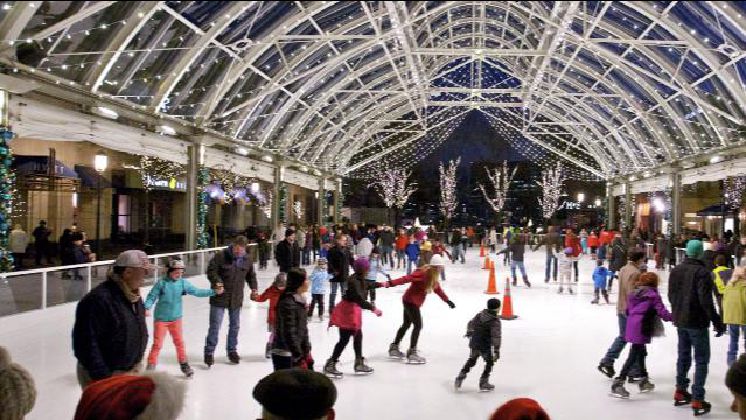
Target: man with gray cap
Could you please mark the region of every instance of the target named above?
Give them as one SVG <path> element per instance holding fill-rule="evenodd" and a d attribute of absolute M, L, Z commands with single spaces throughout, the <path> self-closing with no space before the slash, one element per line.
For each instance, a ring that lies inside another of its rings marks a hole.
<path fill-rule="evenodd" d="M 90 291 L 77 305 L 75 323 L 73 329 L 73 350 L 78 361 L 77 374 L 79 383 L 83 389 L 91 382 L 107 378 L 115 374 L 138 371 L 145 352 L 148 340 L 144 305 L 140 293 L 140 289 L 151 267 L 147 255 L 141 250 L 128 250 L 119 254 L 105 281 Z"/>

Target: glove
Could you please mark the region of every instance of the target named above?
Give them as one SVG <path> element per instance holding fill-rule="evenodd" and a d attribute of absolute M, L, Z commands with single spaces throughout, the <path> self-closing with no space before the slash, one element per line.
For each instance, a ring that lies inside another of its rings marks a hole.
<path fill-rule="evenodd" d="M 374 308 L 372 312 L 378 317 L 381 317 L 382 315 L 382 311 L 380 309 L 376 308 Z"/>
<path fill-rule="evenodd" d="M 494 360 L 499 360 L 500 358 L 500 350 L 497 348 L 495 348 L 494 351 Z"/>
<path fill-rule="evenodd" d="M 390 280 L 386 282 L 385 281 L 384 286 L 386 288 L 390 288 L 391 286 L 391 282 Z"/>
<path fill-rule="evenodd" d="M 456 305 L 450 300 L 449 300 L 446 302 L 449 307 L 449 308 L 454 309 Z"/>

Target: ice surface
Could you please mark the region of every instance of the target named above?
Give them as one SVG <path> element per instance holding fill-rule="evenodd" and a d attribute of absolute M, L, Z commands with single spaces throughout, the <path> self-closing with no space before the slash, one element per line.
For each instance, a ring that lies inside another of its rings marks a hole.
<path fill-rule="evenodd" d="M 593 261 L 587 256 L 580 262 L 581 282 L 577 295 L 557 295 L 555 285 L 543 283 L 544 250 L 527 254 L 527 265 L 533 288 L 520 287 L 511 289 L 518 320 L 503 322 L 503 348 L 491 378 L 497 389 L 490 393 L 477 392 L 482 365 L 480 360 L 458 393 L 453 388 L 453 380 L 467 357 L 467 340 L 463 337 L 467 321 L 486 304 L 487 271 L 481 269 L 477 251 L 472 247 L 467 256 L 467 264 L 448 265 L 444 289 L 457 306 L 453 311 L 435 295 L 429 296 L 423 308 L 424 325 L 418 349 L 429 361 L 424 365 L 408 365 L 387 359 L 387 349 L 402 319 L 401 296 L 405 288 L 379 289 L 377 304 L 384 314 L 380 319 L 367 312 L 364 317 L 364 353 L 375 372 L 367 376 L 354 376 L 352 344 L 344 351 L 339 368 L 346 376 L 337 382 L 339 397 L 336 407 L 339 419 L 485 419 L 500 403 L 515 397 L 530 397 L 539 401 L 554 419 L 636 419 L 691 419 L 692 413 L 688 407 L 677 408 L 672 405 L 676 352 L 675 330 L 667 323 L 666 337 L 655 339 L 648 349 L 648 369 L 657 390 L 648 394 L 638 394 L 634 385 L 627 386 L 633 397 L 626 401 L 608 397 L 611 382 L 595 370 L 597 364 L 616 334 L 617 324 L 614 305 L 591 305 Z M 186 296 L 184 324 L 188 355 L 196 371 L 193 379 L 188 381 L 188 397 L 182 419 L 257 419 L 261 410 L 250 394 L 257 381 L 272 370 L 271 362 L 264 358 L 267 304 L 246 303 L 242 314 L 239 350 L 243 359 L 239 366 L 229 365 L 223 351 L 216 352 L 216 363 L 209 372 L 202 363 L 202 349 L 207 328 L 209 307 L 208 300 Z M 8 347 L 13 359 L 31 371 L 38 388 L 37 403 L 29 419 L 71 419 L 80 394 L 70 340 L 75 305 L 70 304 L 0 319 L 0 343 Z M 709 419 L 737 418 L 727 410 L 732 399 L 724 384 L 727 337 L 712 338 L 712 358 L 707 385 L 707 399 L 714 403 Z M 337 331 L 314 319 L 309 327 L 318 370 L 338 339 Z M 181 377 L 171 341 L 165 341 L 158 368 Z M 507 270 L 498 263 L 498 286 L 502 300 Z M 268 285 L 277 268 L 259 274 L 261 290 Z M 227 323 L 227 316 L 218 349 L 223 349 Z M 207 283 L 204 278 L 192 278 L 193 283 L 204 287 Z M 407 348 L 409 334 L 401 345 L 404 352 Z M 624 360 L 616 362 L 617 371 Z M 665 280 L 660 291 L 666 292 Z"/>

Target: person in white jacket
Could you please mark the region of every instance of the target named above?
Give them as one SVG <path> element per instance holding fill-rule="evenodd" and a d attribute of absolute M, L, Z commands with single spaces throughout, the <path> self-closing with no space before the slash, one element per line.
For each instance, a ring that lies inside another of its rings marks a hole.
<path fill-rule="evenodd" d="M 16 224 L 10 235 L 10 249 L 13 255 L 14 261 L 14 266 L 16 271 L 20 271 L 23 266 L 22 261 L 26 253 L 26 250 L 29 243 L 29 234 L 23 230 L 20 224 Z"/>
<path fill-rule="evenodd" d="M 356 253 L 357 257 L 368 259 L 373 249 L 373 244 L 368 237 L 363 237 L 358 243 L 356 249 Z"/>

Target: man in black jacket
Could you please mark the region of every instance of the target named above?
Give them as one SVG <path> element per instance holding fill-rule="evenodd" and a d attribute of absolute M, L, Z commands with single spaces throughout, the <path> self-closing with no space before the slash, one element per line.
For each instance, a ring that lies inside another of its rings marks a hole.
<path fill-rule="evenodd" d="M 456 228 L 454 230 L 453 228 L 450 244 L 452 248 L 452 263 L 455 264 L 456 260 L 460 259 L 462 264 L 465 264 L 465 251 L 462 246 L 462 234 L 460 229 Z"/>
<path fill-rule="evenodd" d="M 533 247 L 533 252 L 543 245 L 545 246 L 546 252 L 545 283 L 548 283 L 551 275 L 553 281 L 557 282 L 558 262 L 556 255 L 561 251 L 562 241 L 561 235 L 555 231 L 555 226 L 549 226 L 548 231 L 544 236 L 541 242 L 540 242 Z"/>
<path fill-rule="evenodd" d="M 274 370 L 290 369 L 296 367 L 306 368 L 313 370 L 313 361 L 310 355 L 311 346 L 308 333 L 306 301 L 304 295 L 309 290 L 309 283 L 305 270 L 298 268 L 292 268 L 287 274 L 286 286 L 283 295 L 279 298 L 276 311 L 276 319 L 272 345 L 272 358 Z"/>
<path fill-rule="evenodd" d="M 291 268 L 300 267 L 299 253 L 300 251 L 295 239 L 295 231 L 289 228 L 285 233 L 285 239 L 279 242 L 276 248 L 276 260 L 280 270 L 280 272 L 287 273 Z"/>
<path fill-rule="evenodd" d="M 394 267 L 394 262 L 392 254 L 393 250 L 394 240 L 394 234 L 390 226 L 384 225 L 380 232 L 381 252 L 382 263 L 385 265 L 389 263 L 392 270 Z"/>
<path fill-rule="evenodd" d="M 674 325 L 677 327 L 678 339 L 678 350 L 675 405 L 683 405 L 691 402 L 695 415 L 705 414 L 710 411 L 711 404 L 705 400 L 705 385 L 710 357 L 709 326 L 713 324 L 718 337 L 725 333 L 725 327 L 715 308 L 713 300 L 713 282 L 711 272 L 707 271 L 701 259 L 703 255 L 703 246 L 701 241 L 692 239 L 687 243 L 686 252 L 687 258 L 672 270 L 669 277 L 668 297 L 671 304 Z M 691 395 L 688 391 L 690 381 L 688 375 L 692 362 L 692 349 L 694 349 L 695 371 Z"/>
<path fill-rule="evenodd" d="M 77 372 L 78 381 L 83 389 L 91 382 L 107 378 L 115 374 L 138 371 L 148 342 L 148 333 L 145 321 L 145 311 L 139 290 L 150 268 L 147 256 L 143 251 L 130 250 L 121 253 L 117 258 L 111 271 L 107 276 L 107 280 L 90 291 L 77 305 L 75 323 L 73 329 L 73 350 L 78 361 Z"/>
<path fill-rule="evenodd" d="M 258 287 L 253 262 L 246 251 L 247 239 L 239 235 L 228 248 L 215 254 L 208 266 L 207 275 L 213 289 L 217 289 L 222 286 L 225 293 L 210 297 L 210 304 L 209 327 L 204 349 L 204 362 L 209 368 L 214 362 L 214 351 L 218 342 L 218 335 L 226 308 L 229 313 L 229 328 L 226 348 L 229 360 L 232 364 L 237 364 L 241 361 L 237 351 L 238 337 L 240 325 L 240 313 L 244 298 L 244 282 L 250 286 L 252 298 L 256 296 Z"/>
<path fill-rule="evenodd" d="M 334 276 L 330 281 L 331 288 L 329 302 L 329 315 L 333 312 L 338 288 L 341 289 L 341 294 L 344 294 L 347 288 L 347 281 L 349 274 L 351 255 L 348 249 L 348 236 L 344 234 L 340 234 L 337 239 L 335 246 L 330 249 L 327 257 L 328 261 L 327 265 L 328 272 Z"/>

